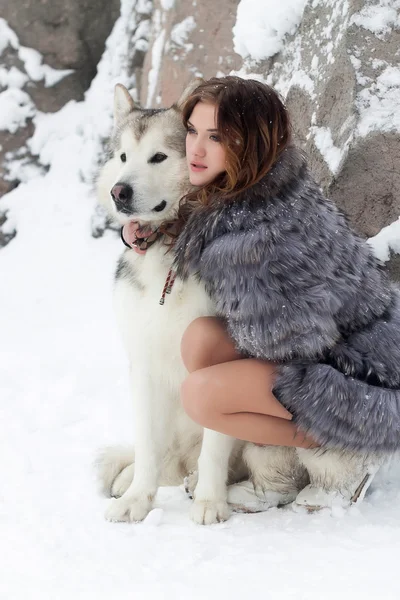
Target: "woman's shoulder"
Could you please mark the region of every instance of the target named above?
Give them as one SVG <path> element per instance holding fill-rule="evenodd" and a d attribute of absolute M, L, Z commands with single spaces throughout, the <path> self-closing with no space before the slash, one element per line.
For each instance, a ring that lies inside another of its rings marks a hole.
<path fill-rule="evenodd" d="M 314 209 L 318 211 L 320 206 L 334 207 L 333 203 L 324 194 L 321 188 L 317 183 L 310 171 L 306 156 L 297 146 L 289 146 L 282 153 L 271 169 L 260 181 L 249 188 L 244 193 L 250 208 L 254 211 L 262 208 L 267 209 L 277 207 L 281 210 L 284 204 L 288 212 L 302 204 L 304 209 Z"/>
<path fill-rule="evenodd" d="M 240 193 L 232 202 L 227 204 L 222 210 L 215 208 L 215 215 L 219 221 L 220 227 L 226 233 L 241 231 L 249 231 L 266 226 L 282 228 L 296 228 L 300 230 L 309 228 L 310 224 L 317 229 L 327 227 L 327 222 L 347 228 L 344 217 L 331 200 L 326 197 L 310 172 L 305 154 L 298 148 L 293 145 L 284 150 L 270 171 L 257 183 Z"/>
<path fill-rule="evenodd" d="M 268 173 L 257 183 L 250 187 L 247 191 L 249 195 L 273 199 L 283 193 L 289 193 L 297 189 L 300 184 L 309 181 L 315 183 L 310 175 L 307 162 L 306 156 L 297 146 L 291 145 L 286 148 L 280 155 Z"/>
<path fill-rule="evenodd" d="M 285 233 L 295 231 L 303 237 L 326 235 L 329 230 L 348 229 L 346 224 L 332 202 L 325 198 L 309 171 L 304 153 L 295 146 L 291 146 L 283 151 L 269 172 L 257 183 L 238 194 L 232 200 L 211 202 L 208 206 L 201 207 L 193 212 L 178 239 L 175 247 L 176 263 L 182 272 L 182 266 L 191 263 L 192 267 L 197 263 L 204 249 L 217 239 L 228 236 L 236 243 L 231 245 L 239 250 L 238 235 L 249 233 L 255 237 L 260 234 L 263 240 L 267 236 L 284 241 Z"/>

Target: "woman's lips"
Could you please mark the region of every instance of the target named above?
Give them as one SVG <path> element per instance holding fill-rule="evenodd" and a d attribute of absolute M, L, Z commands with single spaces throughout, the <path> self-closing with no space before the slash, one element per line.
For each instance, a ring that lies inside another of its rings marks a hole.
<path fill-rule="evenodd" d="M 208 168 L 204 165 L 203 165 L 196 163 L 192 163 L 191 162 L 190 167 L 193 172 L 199 172 L 203 171 Z"/>

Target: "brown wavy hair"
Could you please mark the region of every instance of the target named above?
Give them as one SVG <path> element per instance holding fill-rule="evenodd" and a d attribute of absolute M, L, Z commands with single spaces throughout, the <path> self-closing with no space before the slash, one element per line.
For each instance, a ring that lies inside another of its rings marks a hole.
<path fill-rule="evenodd" d="M 202 102 L 214 104 L 217 109 L 217 133 L 226 153 L 226 171 L 218 176 L 211 182 L 188 193 L 181 199 L 177 219 L 172 225 L 174 233 L 168 228 L 161 229 L 170 238 L 176 238 L 193 210 L 200 206 L 207 206 L 221 199 L 228 201 L 260 181 L 268 172 L 291 141 L 292 129 L 288 112 L 278 93 L 271 87 L 256 80 L 241 78 L 233 75 L 221 78 L 212 78 L 199 84 L 187 97 L 182 107 L 183 124 L 188 128 L 188 122 L 197 103 Z"/>
<path fill-rule="evenodd" d="M 208 205 L 217 199 L 229 200 L 260 181 L 268 172 L 291 141 L 291 123 L 286 107 L 277 92 L 267 85 L 256 80 L 240 78 L 234 75 L 221 78 L 212 78 L 202 83 L 188 96 L 182 108 L 183 123 L 188 129 L 188 122 L 196 104 L 202 102 L 214 104 L 217 109 L 217 133 L 226 152 L 226 171 L 211 182 L 190 192 L 182 198 L 179 213 L 181 218 L 192 209 L 194 204 Z"/>

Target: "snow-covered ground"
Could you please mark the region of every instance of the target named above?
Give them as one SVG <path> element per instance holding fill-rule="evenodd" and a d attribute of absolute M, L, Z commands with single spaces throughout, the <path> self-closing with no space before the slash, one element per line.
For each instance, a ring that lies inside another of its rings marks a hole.
<path fill-rule="evenodd" d="M 0 298 L 1 332 L 0 357 L 0 461 L 1 469 L 0 510 L 1 600 L 25 599 L 56 600 L 81 600 L 125 597 L 149 599 L 261 597 L 265 599 L 330 600 L 371 598 L 399 599 L 397 567 L 400 548 L 400 468 L 394 464 L 380 476 L 363 504 L 340 516 L 308 515 L 275 509 L 258 515 L 234 515 L 228 523 L 207 527 L 196 526 L 188 518 L 189 502 L 181 489 L 163 488 L 156 502 L 159 509 L 149 515 L 148 521 L 135 525 L 107 523 L 102 516 L 108 502 L 97 493 L 92 464 L 97 448 L 108 442 L 130 442 L 131 409 L 128 395 L 127 364 L 115 330 L 111 298 L 113 268 L 122 246 L 111 231 L 97 241 L 90 236 L 90 219 L 94 203 L 88 187 L 80 182 L 73 169 L 75 158 L 66 164 L 64 174 L 56 168 L 46 176 L 21 185 L 7 199 L 18 225 L 18 236 L 0 252 L 1 293 Z M 64 152 L 75 150 L 67 145 Z"/>
<path fill-rule="evenodd" d="M 32 148 L 50 168 L 48 174 L 31 178 L 1 200 L 1 209 L 8 208 L 8 228 L 17 230 L 17 236 L 0 253 L 0 473 L 0 600 L 28 599 L 53 600 L 84 600 L 122 597 L 148 599 L 233 599 L 247 597 L 289 600 L 398 599 L 400 592 L 397 570 L 400 547 L 400 464 L 394 461 L 376 479 L 363 504 L 336 516 L 297 514 L 288 508 L 255 515 L 235 515 L 226 523 L 208 527 L 195 526 L 188 518 L 189 502 L 181 488 L 165 488 L 160 491 L 156 508 L 142 525 L 110 524 L 102 517 L 108 501 L 98 494 L 92 464 L 98 448 L 105 444 L 131 442 L 132 415 L 128 392 L 127 363 L 116 330 L 112 308 L 113 269 L 122 244 L 111 230 L 98 240 L 91 237 L 91 221 L 95 202 L 89 183 L 99 145 L 98 135 L 108 128 L 112 86 L 119 71 L 122 82 L 129 83 L 117 59 L 117 41 L 121 39 L 121 21 L 111 36 L 97 76 L 83 104 L 71 103 L 56 115 L 37 115 Z M 389 244 L 394 250 L 398 234 L 393 227 L 377 240 L 382 258 Z M 129 18 L 129 0 L 122 3 Z"/>

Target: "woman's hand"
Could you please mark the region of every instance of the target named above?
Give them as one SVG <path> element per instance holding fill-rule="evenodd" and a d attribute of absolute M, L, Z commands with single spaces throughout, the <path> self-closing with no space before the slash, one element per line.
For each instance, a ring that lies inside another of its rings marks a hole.
<path fill-rule="evenodd" d="M 139 248 L 136 244 L 138 240 L 144 238 L 149 234 L 146 231 L 139 233 L 138 232 L 140 226 L 138 222 L 132 221 L 127 224 L 123 226 L 121 233 L 124 243 L 131 248 L 137 253 L 143 255 L 146 251 Z"/>

